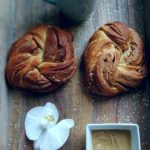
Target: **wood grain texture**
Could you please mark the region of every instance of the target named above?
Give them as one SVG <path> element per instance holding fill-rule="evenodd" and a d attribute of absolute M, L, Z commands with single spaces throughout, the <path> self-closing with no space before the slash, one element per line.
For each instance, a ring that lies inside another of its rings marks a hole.
<path fill-rule="evenodd" d="M 60 112 L 60 119 L 65 118 L 71 118 L 75 120 L 75 126 L 72 130 L 67 143 L 63 146 L 62 150 L 85 150 L 85 127 L 87 123 L 123 122 L 138 123 L 140 126 L 142 145 L 142 150 L 150 150 L 150 135 L 149 137 L 150 129 L 150 106 L 149 102 L 150 98 L 150 93 L 148 78 L 140 88 L 130 93 L 108 98 L 109 97 L 103 97 L 91 95 L 84 87 L 82 75 L 82 69 L 83 71 L 81 60 L 82 54 L 92 33 L 100 26 L 107 22 L 114 21 L 122 21 L 138 31 L 144 39 L 143 4 L 143 0 L 98 0 L 96 8 L 87 21 L 79 25 L 68 27 L 65 29 L 74 33 L 75 41 L 74 39 L 75 54 L 77 55 L 78 63 L 78 69 L 73 79 L 67 84 L 58 90 L 48 94 L 40 95 L 14 89 L 5 82 L 5 66 L 7 54 L 12 42 L 21 36 L 24 32 L 41 23 L 46 22 L 53 22 L 50 18 L 56 18 L 55 23 L 58 23 L 58 10 L 49 4 L 47 4 L 41 0 L 0 0 L 0 65 L 1 63 L 0 72 L 0 79 L 1 83 L 0 88 L 0 150 L 32 150 L 32 143 L 26 139 L 24 128 L 24 119 L 27 111 L 32 108 L 39 105 L 43 105 L 47 102 L 50 101 L 56 104 Z"/>

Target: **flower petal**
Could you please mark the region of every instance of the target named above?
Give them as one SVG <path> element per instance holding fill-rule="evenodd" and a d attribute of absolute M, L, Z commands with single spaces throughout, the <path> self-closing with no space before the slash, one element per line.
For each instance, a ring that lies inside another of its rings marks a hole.
<path fill-rule="evenodd" d="M 38 107 L 31 109 L 27 114 L 25 120 L 25 128 L 27 137 L 31 140 L 37 140 L 41 134 L 42 132 L 41 124 L 40 119 L 42 117 L 42 113 L 43 107 Z"/>
<path fill-rule="evenodd" d="M 56 150 L 60 148 L 60 147 L 64 145 L 64 144 L 67 140 L 69 135 L 69 129 L 73 127 L 74 125 L 74 121 L 71 119 L 65 119 L 61 121 L 53 127 L 48 129 L 43 132 L 39 139 L 34 142 L 34 150 Z"/>
<path fill-rule="evenodd" d="M 49 111 L 54 115 L 55 119 L 55 124 L 57 122 L 59 117 L 59 113 L 55 105 L 49 102 L 48 103 L 47 102 L 45 106 L 47 109 L 47 111 L 51 110 Z"/>
<path fill-rule="evenodd" d="M 36 107 L 30 110 L 27 114 L 25 120 L 25 128 L 27 137 L 31 140 L 37 140 L 40 136 L 43 131 L 43 129 L 47 127 L 51 127 L 55 125 L 58 119 L 59 115 L 58 111 L 55 105 L 51 103 L 48 103 L 44 106 L 42 106 Z"/>

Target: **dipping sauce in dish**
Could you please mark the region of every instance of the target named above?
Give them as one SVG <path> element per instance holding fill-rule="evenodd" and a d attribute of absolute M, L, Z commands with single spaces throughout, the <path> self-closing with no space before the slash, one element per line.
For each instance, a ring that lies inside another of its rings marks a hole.
<path fill-rule="evenodd" d="M 92 131 L 92 150 L 131 150 L 131 136 L 130 131 L 122 130 L 94 130 L 96 131 Z"/>

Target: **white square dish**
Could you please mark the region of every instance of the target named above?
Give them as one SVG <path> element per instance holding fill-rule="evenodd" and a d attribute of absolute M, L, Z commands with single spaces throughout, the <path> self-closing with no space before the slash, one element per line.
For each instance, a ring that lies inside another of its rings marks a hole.
<path fill-rule="evenodd" d="M 131 137 L 131 150 L 141 150 L 140 137 L 139 126 L 137 124 L 133 124 L 119 123 L 110 123 L 108 124 L 88 124 L 86 127 L 86 150 L 92 150 L 92 131 L 96 130 L 100 131 L 105 130 L 105 131 L 110 130 L 121 130 L 130 131 Z"/>

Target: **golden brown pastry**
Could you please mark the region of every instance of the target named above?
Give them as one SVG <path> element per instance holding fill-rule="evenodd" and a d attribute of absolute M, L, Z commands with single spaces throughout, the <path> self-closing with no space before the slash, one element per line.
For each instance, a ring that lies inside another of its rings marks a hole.
<path fill-rule="evenodd" d="M 126 24 L 119 22 L 113 22 L 104 25 L 95 32 L 91 38 L 87 47 L 84 53 L 84 63 L 85 67 L 84 76 L 86 84 L 90 90 L 94 93 L 101 95 L 108 96 L 113 96 L 123 92 L 127 91 L 131 88 L 137 87 L 146 74 L 146 67 L 144 63 L 144 59 L 143 44 L 142 40 L 136 31 L 130 28 Z"/>
<path fill-rule="evenodd" d="M 56 27 L 47 25 L 41 25 L 28 32 L 22 37 L 13 44 L 8 57 L 8 61 L 6 69 L 6 73 L 8 81 L 11 85 L 18 88 L 31 90 L 37 92 L 48 92 L 53 90 L 59 87 L 65 83 L 72 78 L 76 70 L 76 59 L 74 55 L 73 47 L 72 43 L 73 39 L 73 35 Z"/>

